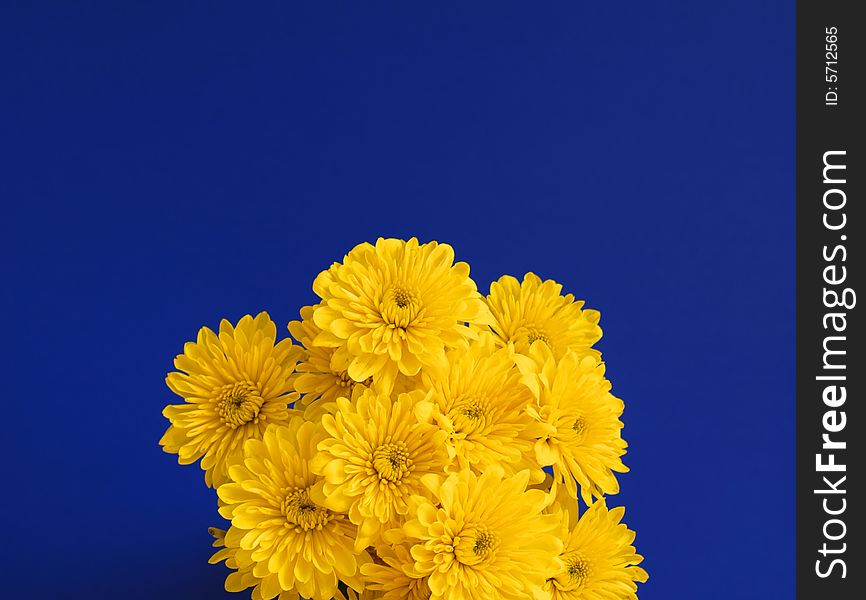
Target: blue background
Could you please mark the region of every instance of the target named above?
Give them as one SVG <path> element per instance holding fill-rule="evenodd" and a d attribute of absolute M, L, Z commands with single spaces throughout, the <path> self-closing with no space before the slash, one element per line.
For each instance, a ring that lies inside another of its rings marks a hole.
<path fill-rule="evenodd" d="M 661 3 L 355 3 L 104 3 L 8 3 L 0 11 L 0 168 L 3 352 L 3 591 L 4 597 L 220 598 L 224 568 L 206 564 L 216 503 L 198 468 L 182 468 L 156 444 L 166 425 L 159 411 L 175 399 L 162 382 L 174 356 L 200 327 L 265 309 L 283 326 L 312 300 L 313 277 L 358 242 L 385 235 L 449 241 L 485 292 L 492 278 L 532 270 L 559 281 L 602 313 L 603 350 L 616 393 L 626 401 L 627 474 L 613 503 L 624 503 L 651 578 L 640 599 L 793 598 L 794 2 L 703 3 L 687 0 Z"/>

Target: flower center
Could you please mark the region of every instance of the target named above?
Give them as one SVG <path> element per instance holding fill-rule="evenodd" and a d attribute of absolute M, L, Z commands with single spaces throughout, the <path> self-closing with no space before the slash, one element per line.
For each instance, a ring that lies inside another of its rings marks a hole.
<path fill-rule="evenodd" d="M 491 559 L 499 545 L 499 539 L 495 534 L 482 525 L 468 527 L 458 536 L 453 541 L 455 557 L 459 562 L 465 565 L 476 565 Z"/>
<path fill-rule="evenodd" d="M 583 555 L 578 553 L 566 558 L 565 562 L 566 572 L 571 583 L 577 585 L 581 585 L 585 584 L 591 572 L 589 563 Z"/>
<path fill-rule="evenodd" d="M 547 334 L 543 331 L 537 329 L 533 327 L 529 327 L 527 330 L 527 341 L 529 345 L 530 345 L 536 341 L 541 341 L 550 348 L 551 346 L 551 341 Z"/>
<path fill-rule="evenodd" d="M 476 420 L 481 419 L 485 415 L 485 411 L 484 407 L 480 402 L 476 400 L 467 405 L 462 408 L 462 414 L 469 419 Z"/>
<path fill-rule="evenodd" d="M 456 432 L 467 434 L 483 429 L 488 421 L 488 406 L 485 398 L 476 396 L 472 396 L 459 400 L 456 404 L 449 412 L 449 417 L 453 424 Z"/>
<path fill-rule="evenodd" d="M 373 379 L 372 376 L 367 378 L 364 382 L 355 382 L 348 374 L 345 370 L 335 374 L 336 378 L 336 382 L 339 387 L 348 388 L 349 391 L 353 390 L 355 385 L 359 383 L 367 387 L 371 387 Z"/>
<path fill-rule="evenodd" d="M 379 447 L 374 451 L 372 459 L 372 465 L 378 475 L 380 480 L 384 480 L 396 483 L 401 481 L 413 468 L 413 462 L 405 443 L 401 441 L 396 443 L 389 443 Z"/>
<path fill-rule="evenodd" d="M 574 422 L 572 426 L 572 430 L 578 435 L 582 434 L 586 431 L 587 427 L 586 419 L 582 416 L 579 416 Z"/>
<path fill-rule="evenodd" d="M 221 388 L 217 397 L 217 411 L 223 423 L 234 429 L 250 422 L 259 423 L 259 414 L 264 401 L 256 387 L 248 381 L 225 385 Z"/>
<path fill-rule="evenodd" d="M 473 553 L 476 555 L 481 555 L 485 554 L 491 550 L 494 544 L 494 538 L 488 531 L 484 531 L 479 533 L 475 540 L 473 547 Z"/>
<path fill-rule="evenodd" d="M 398 308 L 406 308 L 410 305 L 412 298 L 411 294 L 406 290 L 402 288 L 396 288 L 393 292 L 393 300 L 395 304 Z"/>
<path fill-rule="evenodd" d="M 308 488 L 292 488 L 282 503 L 281 510 L 286 517 L 288 524 L 293 525 L 304 531 L 315 529 L 320 529 L 333 518 L 332 512 L 315 504 L 310 498 Z"/>
<path fill-rule="evenodd" d="M 400 285 L 394 285 L 386 292 L 380 307 L 382 318 L 386 323 L 395 327 L 404 328 L 408 327 L 418 314 L 419 310 L 419 303 L 418 299 L 412 291 Z"/>

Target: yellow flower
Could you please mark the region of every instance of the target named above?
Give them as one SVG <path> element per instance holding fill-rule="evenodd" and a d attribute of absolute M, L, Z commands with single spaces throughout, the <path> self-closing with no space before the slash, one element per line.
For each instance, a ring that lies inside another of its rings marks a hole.
<path fill-rule="evenodd" d="M 244 441 L 248 439 L 260 439 L 267 425 L 285 423 L 293 412 L 286 407 L 299 397 L 292 391 L 291 376 L 302 351 L 286 338 L 275 345 L 276 327 L 265 311 L 253 318 L 250 314 L 242 318 L 234 328 L 226 319 L 220 323 L 219 336 L 206 326 L 199 331 L 197 341 L 185 344 L 184 354 L 176 356 L 174 363 L 179 372 L 168 373 L 166 381 L 170 389 L 185 400 L 185 404 L 167 406 L 162 413 L 172 423 L 160 441 L 166 452 L 178 454 L 179 464 L 190 464 L 201 458 L 207 486 L 216 487 L 227 480 L 227 465 L 241 455 Z"/>
<path fill-rule="evenodd" d="M 315 325 L 313 318 L 314 310 L 321 305 L 303 307 L 300 312 L 301 320 L 291 321 L 288 326 L 291 334 L 306 350 L 297 367 L 298 376 L 294 380 L 295 390 L 304 395 L 294 406 L 304 411 L 313 406 L 313 412 L 308 413 L 308 418 L 320 418 L 325 404 L 335 401 L 339 397 L 353 398 L 357 392 L 362 391 L 371 385 L 372 377 L 360 384 L 348 376 L 348 356 L 343 348 L 338 354 L 338 348 L 313 345 L 313 341 L 321 333 L 321 329 Z"/>
<path fill-rule="evenodd" d="M 591 347 L 602 337 L 602 331 L 598 324 L 601 315 L 597 310 L 583 309 L 584 301 L 575 301 L 572 294 L 561 296 L 562 286 L 551 280 L 542 281 L 535 273 L 527 273 L 521 284 L 516 278 L 507 275 L 492 283 L 487 301 L 495 320 L 493 329 L 504 344 L 513 343 L 518 352 L 526 353 L 533 342 L 539 340 L 549 346 L 556 358 L 560 358 L 570 349 L 581 357 L 588 356 L 600 357 L 600 353 Z"/>
<path fill-rule="evenodd" d="M 394 546 L 382 545 L 376 548 L 376 552 L 379 562 L 371 562 L 362 566 L 362 573 L 365 578 L 367 591 L 382 592 L 376 597 L 385 600 L 426 600 L 430 598 L 431 594 L 426 577 L 414 576 L 414 561 L 407 546 L 398 544 Z"/>
<path fill-rule="evenodd" d="M 238 552 L 249 555 L 248 551 L 242 551 L 237 548 L 226 547 L 225 539 L 226 531 L 213 527 L 208 529 L 215 539 L 212 546 L 220 548 L 209 560 L 210 565 L 225 561 L 226 566 L 234 571 L 226 578 L 225 589 L 230 592 L 240 592 L 253 586 L 251 596 L 252 600 L 264 600 L 261 584 L 262 580 L 253 574 L 253 563 L 249 564 L 244 568 L 239 568 L 236 557 Z M 358 592 L 349 587 L 346 591 L 340 590 L 335 593 L 334 600 L 373 600 L 374 596 L 368 591 Z M 303 600 L 295 590 L 281 591 L 277 596 L 278 600 Z"/>
<path fill-rule="evenodd" d="M 560 556 L 563 565 L 556 575 L 548 578 L 545 587 L 549 600 L 637 600 L 635 582 L 645 582 L 648 578 L 646 571 L 637 565 L 642 562 L 643 557 L 637 554 L 633 545 L 636 533 L 620 522 L 625 512 L 623 507 L 608 510 L 604 500 L 599 500 L 589 507 L 569 531 L 569 523 L 575 523 L 566 510 L 562 512 L 562 527 L 561 531 L 564 547 Z"/>
<path fill-rule="evenodd" d="M 533 343 L 528 356 L 514 355 L 522 375 L 521 381 L 531 390 L 538 403 L 528 407 L 526 411 L 538 422 L 542 432 L 535 445 L 536 458 L 541 466 L 552 466 L 555 481 L 564 482 L 572 497 L 577 498 L 577 485 L 579 483 L 581 496 L 587 505 L 592 503 L 592 498 L 619 492 L 619 485 L 613 472 L 628 472 L 620 457 L 625 454 L 627 443 L 621 438 L 623 402 L 610 393 L 611 383 L 604 377 L 605 367 L 590 356 L 581 358 L 575 352 L 568 352 L 558 362 L 546 344 Z"/>
<path fill-rule="evenodd" d="M 226 546 L 237 549 L 235 560 L 239 570 L 251 569 L 252 574 L 259 579 L 262 598 L 271 599 L 282 592 L 297 591 L 302 597 L 316 600 L 329 600 L 337 593 L 339 580 L 361 591 L 363 587 L 359 567 L 370 559 L 367 553 L 353 551 L 356 528 L 345 515 L 334 512 L 316 503 L 309 493 L 318 479 L 309 468 L 309 462 L 324 434 L 320 427 L 295 416 L 286 426 L 270 426 L 261 440 L 252 439 L 245 442 L 243 462 L 230 467 L 229 472 L 232 482 L 220 486 L 217 491 L 223 504 L 219 513 L 233 524 L 225 536 Z"/>
<path fill-rule="evenodd" d="M 492 324 L 491 316 L 469 273 L 469 266 L 461 261 L 455 264 L 452 246 L 432 242 L 420 245 L 415 237 L 408 241 L 378 238 L 375 246 L 368 243 L 360 244 L 346 255 L 342 264 L 336 264 L 316 278 L 313 288 L 323 301 L 314 313 L 314 322 L 323 331 L 313 340 L 315 345 L 346 350 L 351 359 L 346 371 L 353 380 L 361 383 L 371 377 L 383 392 L 390 393 L 398 373 L 411 377 L 417 375 L 422 368 L 445 367 L 445 348 L 464 347 L 477 334 L 467 323 L 475 325 Z"/>
<path fill-rule="evenodd" d="M 431 376 L 425 376 L 425 383 L 429 391 L 426 401 L 419 405 L 417 412 L 426 418 L 432 418 L 448 435 L 446 445 L 455 470 L 471 468 L 478 474 L 493 465 L 501 465 L 512 473 L 525 468 L 533 468 L 536 479 L 541 479 L 543 475 L 532 453 L 534 434 L 530 429 L 534 422 L 525 411 L 525 407 L 535 401 L 528 389 L 519 383 L 520 374 L 510 353 L 505 349 L 496 350 L 492 334 L 482 333 L 478 341 L 471 344 L 469 349 L 464 351 L 454 350 L 448 353 L 448 368 Z"/>
<path fill-rule="evenodd" d="M 425 492 L 420 480 L 425 474 L 441 472 L 447 459 L 441 447 L 445 435 L 432 425 L 419 422 L 413 412 L 415 403 L 411 394 L 402 394 L 394 401 L 387 395 L 367 390 L 353 403 L 344 398 L 337 399 L 337 413 L 322 415 L 322 425 L 327 434 L 318 445 L 319 452 L 311 463 L 313 471 L 323 476 L 323 481 L 314 490 L 315 497 L 325 506 L 332 510 L 348 513 L 350 521 L 359 526 L 356 550 L 373 545 L 384 530 L 401 526 L 409 510 L 409 498 Z"/>
<path fill-rule="evenodd" d="M 263 600 L 261 585 L 262 580 L 253 574 L 252 563 L 243 568 L 239 568 L 236 556 L 240 549 L 226 547 L 225 539 L 226 531 L 213 527 L 208 529 L 215 539 L 212 546 L 220 548 L 209 560 L 210 565 L 225 561 L 226 566 L 234 571 L 226 578 L 225 589 L 230 592 L 239 592 L 252 587 L 254 588 L 251 595 L 252 600 Z M 279 600 L 301 600 L 296 591 L 282 591 L 277 596 Z"/>
<path fill-rule="evenodd" d="M 452 474 L 445 479 L 435 475 L 425 477 L 425 483 L 439 500 L 439 506 L 428 501 L 419 504 L 416 518 L 407 522 L 403 529 L 408 538 L 418 541 L 411 548 L 415 573 L 428 576 L 428 583 L 434 600 L 508 599 L 512 600 L 545 599 L 543 588 L 548 573 L 560 571 L 561 564 L 558 558 L 562 545 L 555 533 L 560 523 L 559 516 L 541 512 L 548 501 L 545 491 L 526 489 L 530 474 L 526 470 L 509 477 L 503 477 L 503 470 L 493 468 L 478 477 L 468 470 Z"/>

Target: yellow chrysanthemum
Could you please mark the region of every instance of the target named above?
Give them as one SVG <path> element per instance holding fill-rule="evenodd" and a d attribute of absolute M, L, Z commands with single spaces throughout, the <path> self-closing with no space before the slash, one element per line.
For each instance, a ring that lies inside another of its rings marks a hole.
<path fill-rule="evenodd" d="M 239 550 L 238 548 L 230 548 L 226 546 L 225 539 L 226 531 L 216 528 L 210 528 L 209 532 L 214 536 L 213 546 L 220 549 L 208 559 L 210 564 L 216 564 L 223 561 L 228 568 L 233 570 L 226 579 L 225 589 L 230 592 L 239 592 L 254 587 L 251 596 L 252 600 L 263 600 L 261 585 L 262 580 L 253 574 L 252 563 L 243 568 L 239 567 L 236 556 Z M 278 600 L 300 600 L 300 597 L 296 591 L 282 591 L 277 596 Z"/>
<path fill-rule="evenodd" d="M 544 476 L 531 454 L 535 435 L 530 429 L 534 422 L 524 410 L 527 405 L 534 402 L 534 398 L 526 387 L 519 384 L 520 374 L 508 349 L 496 349 L 491 333 L 482 333 L 478 341 L 471 344 L 469 350 L 455 350 L 448 353 L 448 368 L 430 377 L 425 377 L 425 384 L 429 391 L 425 402 L 420 404 L 417 412 L 424 418 L 430 418 L 447 434 L 446 447 L 453 461 L 452 468 L 457 470 L 469 467 L 479 474 L 491 465 L 502 465 L 511 473 L 527 468 L 533 468 L 535 477 L 539 479 Z"/>
<path fill-rule="evenodd" d="M 420 479 L 426 474 L 442 472 L 447 459 L 442 448 L 445 434 L 433 426 L 419 421 L 414 412 L 415 403 L 411 394 L 402 394 L 394 401 L 387 395 L 367 390 L 353 403 L 345 398 L 337 398 L 337 413 L 323 415 L 321 423 L 327 434 L 318 445 L 319 452 L 311 463 L 312 469 L 324 477 L 314 491 L 324 506 L 336 511 L 347 512 L 351 521 L 359 526 L 356 550 L 373 545 L 384 530 L 401 526 L 409 510 L 409 498 L 425 491 Z"/>
<path fill-rule="evenodd" d="M 355 399 L 367 389 L 374 387 L 374 378 L 370 377 L 363 382 L 355 382 L 348 374 L 350 359 L 345 348 L 314 346 L 313 341 L 321 331 L 314 323 L 313 315 L 317 305 L 303 307 L 300 312 L 302 320 L 289 322 L 289 329 L 295 340 L 302 344 L 305 350 L 296 369 L 298 374 L 293 380 L 295 390 L 303 395 L 293 406 L 304 412 L 307 420 L 319 420 L 326 410 L 328 405 L 340 397 Z M 395 393 L 411 392 L 418 388 L 421 382 L 420 375 L 410 377 L 398 373 L 393 389 Z"/>
<path fill-rule="evenodd" d="M 315 424 L 294 416 L 286 426 L 270 426 L 261 440 L 252 439 L 245 442 L 243 462 L 229 467 L 231 482 L 220 486 L 217 491 L 224 504 L 219 513 L 233 524 L 225 536 L 226 547 L 237 548 L 234 559 L 240 572 L 249 569 L 258 580 L 261 597 L 268 600 L 283 592 L 296 591 L 303 597 L 315 600 L 329 600 L 338 592 L 338 582 L 342 581 L 357 589 L 363 589 L 359 568 L 370 559 L 367 553 L 352 550 L 357 528 L 344 516 L 316 503 L 309 492 L 319 479 L 309 468 L 309 463 L 325 433 Z"/>
<path fill-rule="evenodd" d="M 300 311 L 301 320 L 291 321 L 288 326 L 291 334 L 306 350 L 297 367 L 298 376 L 294 380 L 295 390 L 303 395 L 294 407 L 304 410 L 314 407 L 314 412 L 308 415 L 318 417 L 322 414 L 321 408 L 328 403 L 335 401 L 339 397 L 353 398 L 357 391 L 362 391 L 372 384 L 372 377 L 360 384 L 348 376 L 348 357 L 344 349 L 337 355 L 338 348 L 313 345 L 313 342 L 322 330 L 314 324 L 313 317 L 314 311 L 320 305 L 303 307 Z"/>
<path fill-rule="evenodd" d="M 342 264 L 336 264 L 318 276 L 312 286 L 323 302 L 314 311 L 314 323 L 323 330 L 314 340 L 315 345 L 345 349 L 351 358 L 347 371 L 352 380 L 363 382 L 372 376 L 383 393 L 391 392 L 398 373 L 414 377 L 423 368 L 444 367 L 446 348 L 465 347 L 467 340 L 477 335 L 467 323 L 477 325 L 492 324 L 491 316 L 469 273 L 469 266 L 462 262 L 454 263 L 454 252 L 450 245 L 433 242 L 420 245 L 415 237 L 408 241 L 378 238 L 375 246 L 368 243 L 360 244 L 346 255 Z"/>
<path fill-rule="evenodd" d="M 502 469 L 491 469 L 478 477 L 468 469 L 444 478 L 434 475 L 425 477 L 424 481 L 440 504 L 427 501 L 419 504 L 416 518 L 405 523 L 403 530 L 410 540 L 416 540 L 410 551 L 415 561 L 414 573 L 427 576 L 433 600 L 513 599 L 545 598 L 543 587 L 548 573 L 560 571 L 561 564 L 558 558 L 563 544 L 555 534 L 560 522 L 558 516 L 542 512 L 548 500 L 544 491 L 528 489 L 529 471 L 523 471 L 514 476 L 504 477 Z"/>
<path fill-rule="evenodd" d="M 261 587 L 262 580 L 253 574 L 253 563 L 249 564 L 244 568 L 239 568 L 236 556 L 240 549 L 227 547 L 225 543 L 226 531 L 213 527 L 208 529 L 215 539 L 212 546 L 219 549 L 209 560 L 209 564 L 216 564 L 224 561 L 225 565 L 234 571 L 226 578 L 225 589 L 230 592 L 239 592 L 253 587 L 251 595 L 252 600 L 264 600 Z M 345 590 L 339 590 L 335 593 L 334 600 L 372 600 L 376 597 L 368 591 L 357 592 L 350 587 Z M 276 596 L 277 600 L 303 600 L 297 592 L 298 591 L 282 591 Z"/>
<path fill-rule="evenodd" d="M 427 583 L 427 577 L 414 577 L 414 561 L 407 546 L 399 544 L 394 546 L 381 545 L 376 548 L 376 553 L 379 560 L 362 566 L 362 573 L 365 577 L 366 589 L 372 593 L 376 593 L 375 597 L 384 600 L 428 600 L 431 596 L 431 592 Z"/>
<path fill-rule="evenodd" d="M 299 397 L 292 390 L 291 377 L 302 351 L 288 339 L 276 343 L 276 327 L 265 311 L 254 317 L 246 315 L 234 327 L 226 320 L 221 321 L 218 335 L 205 326 L 199 331 L 197 341 L 184 344 L 184 354 L 176 356 L 174 363 L 179 372 L 168 373 L 166 381 L 170 389 L 186 400 L 185 404 L 167 406 L 162 413 L 172 423 L 160 441 L 166 452 L 178 454 L 179 464 L 190 464 L 201 458 L 207 486 L 216 487 L 227 480 L 227 465 L 241 455 L 245 439 L 260 439 L 267 425 L 287 422 L 293 412 L 286 407 Z"/>
<path fill-rule="evenodd" d="M 562 569 L 555 575 L 548 578 L 545 587 L 548 600 L 637 600 L 637 587 L 635 582 L 645 582 L 648 578 L 646 571 L 638 565 L 644 558 L 637 554 L 634 546 L 635 532 L 620 522 L 625 513 L 622 507 L 609 510 L 603 500 L 598 500 L 575 522 L 566 509 L 561 512 L 562 522 L 561 535 L 564 545 L 561 555 Z"/>
<path fill-rule="evenodd" d="M 583 309 L 584 301 L 575 301 L 573 294 L 561 295 L 562 286 L 552 280 L 543 281 L 533 273 L 527 273 L 521 284 L 516 278 L 507 275 L 492 283 L 487 301 L 495 321 L 492 328 L 504 344 L 513 343 L 518 352 L 527 353 L 532 342 L 539 340 L 549 346 L 556 358 L 560 358 L 570 349 L 581 357 L 588 356 L 600 357 L 600 352 L 591 347 L 602 337 L 602 331 L 598 324 L 601 315 L 597 310 Z"/>
<path fill-rule="evenodd" d="M 542 426 L 541 435 L 535 445 L 536 458 L 541 466 L 552 466 L 555 481 L 564 482 L 572 497 L 577 498 L 577 485 L 579 483 L 581 496 L 587 504 L 592 503 L 592 498 L 619 492 L 619 486 L 614 472 L 628 472 L 620 457 L 625 454 L 627 443 L 621 438 L 623 402 L 610 393 L 611 383 L 604 377 L 605 367 L 591 356 L 580 358 L 575 352 L 568 352 L 558 362 L 548 347 L 541 343 L 533 343 L 528 356 L 514 355 L 522 374 L 521 381 L 531 390 L 537 401 L 537 405 L 530 405 L 526 410 Z"/>

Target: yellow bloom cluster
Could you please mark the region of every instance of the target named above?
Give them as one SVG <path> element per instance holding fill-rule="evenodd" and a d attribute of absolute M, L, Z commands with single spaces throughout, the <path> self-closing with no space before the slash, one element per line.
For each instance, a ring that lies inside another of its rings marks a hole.
<path fill-rule="evenodd" d="M 226 591 L 252 590 L 252 599 L 573 600 L 636 599 L 637 583 L 648 579 L 633 545 L 635 534 L 622 523 L 623 508 L 607 509 L 605 495 L 618 493 L 617 473 L 623 473 L 622 401 L 613 396 L 596 343 L 601 337 L 598 311 L 586 309 L 556 283 L 528 273 L 522 281 L 503 275 L 484 298 L 449 245 L 381 238 L 374 244 L 362 243 L 314 279 L 313 288 L 320 302 L 300 309 L 300 319 L 287 325 L 292 337 L 277 341 L 276 326 L 266 313 L 243 317 L 235 326 L 224 320 L 217 333 L 203 327 L 196 341 L 186 344 L 166 382 L 185 402 L 164 408 L 171 425 L 159 443 L 185 465 L 200 459 L 207 485 L 216 488 L 220 515 L 231 523 L 227 530 L 211 529 L 218 550 L 211 560 L 230 567 Z"/>

